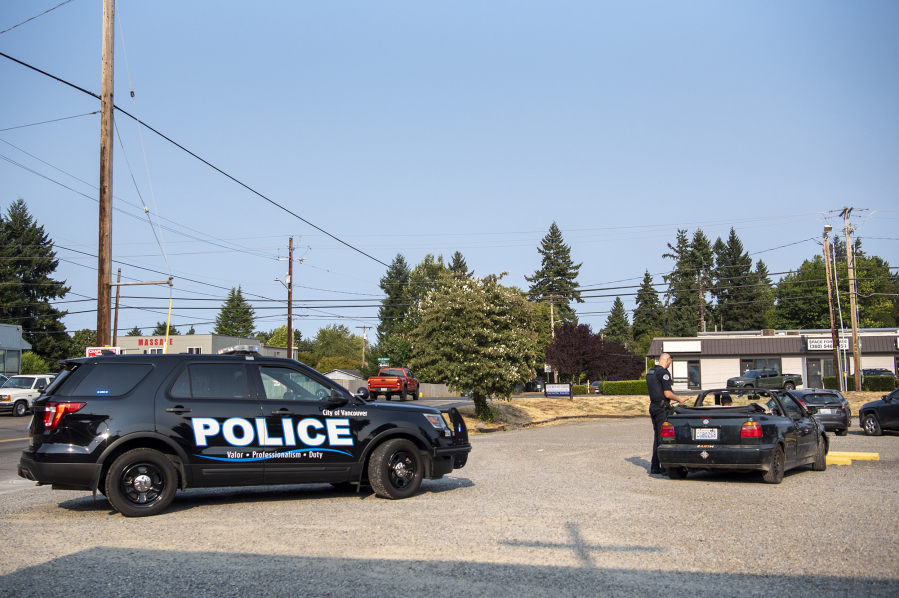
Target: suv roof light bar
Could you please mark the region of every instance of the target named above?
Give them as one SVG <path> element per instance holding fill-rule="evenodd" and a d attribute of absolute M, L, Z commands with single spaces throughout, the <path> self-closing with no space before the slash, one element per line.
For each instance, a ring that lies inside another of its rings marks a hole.
<path fill-rule="evenodd" d="M 246 355 L 261 356 L 260 351 L 260 347 L 257 345 L 234 345 L 236 346 L 227 347 L 218 351 L 218 354 L 225 355 Z"/>

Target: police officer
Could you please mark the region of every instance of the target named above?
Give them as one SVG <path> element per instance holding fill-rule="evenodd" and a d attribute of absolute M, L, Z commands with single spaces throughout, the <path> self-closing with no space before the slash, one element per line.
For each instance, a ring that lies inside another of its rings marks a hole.
<path fill-rule="evenodd" d="M 671 375 L 668 369 L 673 361 L 668 353 L 662 353 L 656 366 L 648 371 L 646 377 L 650 400 L 649 413 L 652 419 L 654 434 L 654 440 L 652 452 L 650 474 L 664 474 L 665 470 L 661 467 L 658 455 L 661 428 L 666 419 L 670 409 L 670 401 L 674 400 L 683 403 L 687 398 L 680 398 L 672 392 L 672 382 Z"/>

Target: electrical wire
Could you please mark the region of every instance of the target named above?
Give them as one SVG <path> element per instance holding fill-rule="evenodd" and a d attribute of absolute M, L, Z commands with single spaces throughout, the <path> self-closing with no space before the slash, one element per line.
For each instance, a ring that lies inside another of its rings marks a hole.
<path fill-rule="evenodd" d="M 90 115 L 98 114 L 100 110 L 92 112 L 66 117 L 44 121 L 23 125 L 5 128 L 0 130 L 0 132 L 35 126 L 43 124 L 51 123 L 71 119 L 77 118 Z"/>
<path fill-rule="evenodd" d="M 2 31 L 0 31 L 0 35 L 1 35 L 16 28 L 42 16 L 62 6 L 71 2 L 73 0 L 65 0 L 65 1 L 43 12 Z"/>

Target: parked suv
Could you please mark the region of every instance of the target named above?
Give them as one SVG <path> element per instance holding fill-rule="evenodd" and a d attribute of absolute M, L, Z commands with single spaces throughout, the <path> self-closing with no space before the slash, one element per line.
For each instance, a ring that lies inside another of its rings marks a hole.
<path fill-rule="evenodd" d="M 13 416 L 24 416 L 32 407 L 32 403 L 51 382 L 57 374 L 40 374 L 38 375 L 20 375 L 14 376 L 5 381 L 0 389 L 0 412 L 12 411 Z"/>
<path fill-rule="evenodd" d="M 437 479 L 465 465 L 471 449 L 464 420 L 455 408 L 448 412 L 451 428 L 439 410 L 426 406 L 369 402 L 364 388 L 355 396 L 314 370 L 294 360 L 261 356 L 252 348 L 241 348 L 224 355 L 130 355 L 81 358 L 64 361 L 64 370 L 35 404 L 29 442 L 17 468 L 20 476 L 57 489 L 87 490 L 104 494 L 114 508 L 126 516 L 156 515 L 170 504 L 178 488 L 311 483 L 330 483 L 345 490 L 369 483 L 378 496 L 391 499 L 407 498 L 417 492 L 423 479 Z"/>

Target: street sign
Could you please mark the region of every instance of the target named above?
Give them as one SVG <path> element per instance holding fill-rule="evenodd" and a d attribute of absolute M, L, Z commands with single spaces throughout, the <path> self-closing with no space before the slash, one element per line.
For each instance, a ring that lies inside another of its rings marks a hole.
<path fill-rule="evenodd" d="M 86 353 L 85 357 L 91 357 L 102 356 L 103 351 L 110 351 L 117 355 L 122 354 L 122 348 L 118 347 L 88 347 L 85 349 Z"/>
<path fill-rule="evenodd" d="M 548 364 L 545 364 L 544 368 L 544 372 L 546 373 L 550 373 L 554 370 L 552 370 L 552 366 Z"/>

